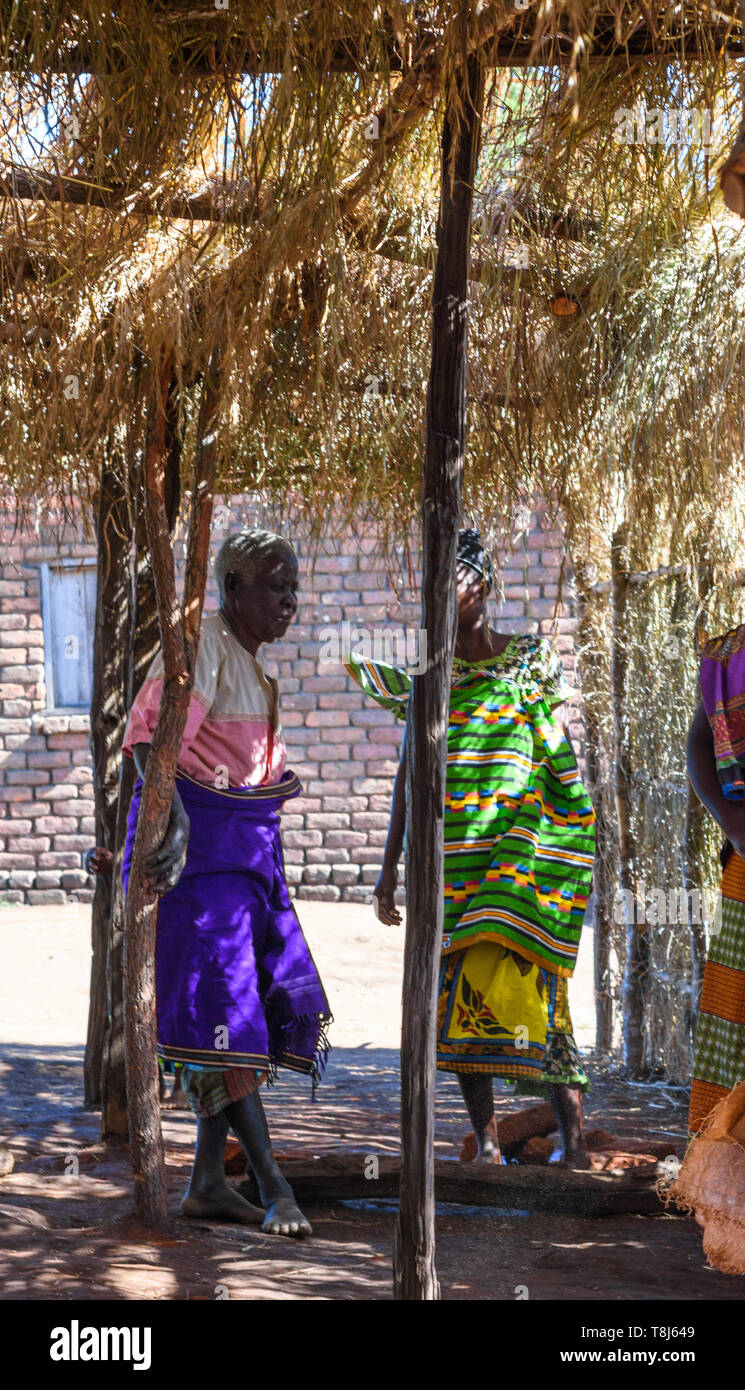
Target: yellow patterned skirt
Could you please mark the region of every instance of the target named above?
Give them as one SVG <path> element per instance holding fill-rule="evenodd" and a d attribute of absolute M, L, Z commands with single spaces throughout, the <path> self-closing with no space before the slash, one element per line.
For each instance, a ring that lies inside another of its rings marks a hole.
<path fill-rule="evenodd" d="M 581 1065 L 569 1010 L 567 978 L 547 971 L 495 943 L 483 941 L 444 956 L 441 961 L 438 1006 L 437 1069 L 446 1071 L 485 1073 L 518 1083 L 518 1090 L 525 1094 L 541 1093 L 548 1083 L 589 1085 L 589 1080 Z"/>

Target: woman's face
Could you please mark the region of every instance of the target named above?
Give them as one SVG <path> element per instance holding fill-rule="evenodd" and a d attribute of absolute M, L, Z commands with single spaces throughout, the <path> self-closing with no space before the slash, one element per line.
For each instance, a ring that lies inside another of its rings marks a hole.
<path fill-rule="evenodd" d="M 281 639 L 296 613 L 298 598 L 298 569 L 292 553 L 278 547 L 266 555 L 251 577 L 239 573 L 226 576 L 226 611 L 233 611 L 261 643 L 270 643 Z"/>
<path fill-rule="evenodd" d="M 483 581 L 482 576 L 469 566 L 459 563 L 456 570 L 458 605 L 458 618 L 459 624 L 467 625 L 473 622 L 481 615 L 484 606 Z"/>

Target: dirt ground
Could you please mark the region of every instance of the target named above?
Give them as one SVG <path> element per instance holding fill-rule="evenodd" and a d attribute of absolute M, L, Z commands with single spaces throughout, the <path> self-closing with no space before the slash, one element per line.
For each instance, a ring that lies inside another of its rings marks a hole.
<path fill-rule="evenodd" d="M 172 1218 L 168 1232 L 156 1240 L 145 1238 L 131 1222 L 131 1176 L 125 1147 L 100 1145 L 97 1114 L 82 1107 L 82 1068 L 90 959 L 88 907 L 8 908 L 0 912 L 0 954 L 5 966 L 0 987 L 0 1143 L 14 1155 L 14 1171 L 0 1179 L 0 1287 L 3 1299 L 298 1300 L 383 1300 L 391 1298 L 392 1204 L 371 1199 L 308 1210 L 314 1237 L 301 1243 L 263 1235 L 256 1229 L 184 1221 L 177 1208 L 189 1171 L 196 1123 L 190 1113 L 163 1111 Z M 437 1264 L 443 1299 L 702 1300 L 743 1299 L 745 1284 L 707 1268 L 695 1222 L 668 1214 L 588 1219 L 441 1204 L 437 1218 Z M 335 1014 L 330 1063 L 314 1104 L 307 1079 L 287 1074 L 264 1096 L 277 1155 L 308 1158 L 340 1150 L 382 1155 L 398 1152 L 398 1040 L 402 954 L 402 930 L 382 927 L 365 906 L 303 902 L 297 906 Z M 686 1098 L 674 1088 L 631 1086 L 593 1056 L 592 943 L 587 937 L 571 995 L 575 1027 L 594 1082 L 587 1106 L 587 1126 L 606 1129 L 620 1139 L 668 1142 L 670 1154 L 683 1154 Z M 454 1077 L 438 1077 L 437 1156 L 456 1161 L 468 1124 Z M 498 1110 L 515 1110 L 515 1098 L 498 1085 Z"/>

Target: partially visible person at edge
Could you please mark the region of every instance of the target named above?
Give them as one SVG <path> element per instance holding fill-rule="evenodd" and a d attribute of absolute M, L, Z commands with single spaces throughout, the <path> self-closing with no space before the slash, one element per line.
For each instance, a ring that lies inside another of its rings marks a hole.
<path fill-rule="evenodd" d="M 221 600 L 218 613 L 203 617 L 188 718 L 179 756 L 171 816 L 163 843 L 146 861 L 147 886 L 158 896 L 156 979 L 159 1056 L 182 1064 L 183 1088 L 198 1119 L 196 1153 L 189 1188 L 181 1207 L 184 1216 L 260 1224 L 267 1233 L 304 1237 L 312 1232 L 274 1158 L 258 1086 L 280 1066 L 308 1073 L 317 1081 L 328 1050 L 324 1031 L 331 1020 L 326 996 L 288 894 L 277 814 L 285 801 L 302 790 L 297 776 L 285 768 L 286 754 L 279 723 L 277 682 L 267 675 L 257 653 L 260 646 L 282 638 L 297 609 L 298 571 L 296 556 L 290 544 L 270 531 L 246 530 L 227 538 L 216 557 L 215 570 Z M 121 879 L 127 888 L 144 773 L 162 689 L 163 661 L 157 654 L 130 711 L 123 751 L 134 758 L 139 772 L 131 803 Z M 225 1180 L 225 1141 L 231 1128 L 246 1153 L 265 1210 L 252 1206 Z"/>
<path fill-rule="evenodd" d="M 577 1051 L 568 1004 L 568 980 L 574 969 L 592 875 L 595 817 L 591 801 L 581 781 L 571 743 L 552 711 L 576 691 L 565 682 L 561 661 L 545 637 L 499 633 L 487 625 L 486 599 L 493 582 L 492 564 L 475 529 L 460 531 L 457 550 L 458 626 L 451 682 L 444 823 L 444 917 L 437 1028 L 437 1069 L 456 1073 L 477 1141 L 477 1159 L 490 1163 L 502 1162 L 494 1107 L 493 1076 L 517 1083 L 518 1094 L 549 1094 L 563 1144 L 553 1158 L 575 1167 L 589 1167 L 582 1126 L 583 1091 L 590 1085 Z M 382 868 L 374 893 L 377 915 L 385 924 L 402 921 L 394 901 L 405 822 L 406 747 L 404 738 Z M 405 670 L 351 655 L 347 669 L 369 695 L 404 721 L 411 678 Z"/>
<path fill-rule="evenodd" d="M 701 650 L 700 680 L 701 698 L 693 718 L 687 742 L 687 772 L 695 793 L 727 836 L 719 854 L 722 868 L 720 929 L 712 935 L 705 968 L 696 1030 L 689 1116 L 689 1133 L 696 1134 L 717 1103 L 745 1078 L 745 623 L 705 642 Z"/>

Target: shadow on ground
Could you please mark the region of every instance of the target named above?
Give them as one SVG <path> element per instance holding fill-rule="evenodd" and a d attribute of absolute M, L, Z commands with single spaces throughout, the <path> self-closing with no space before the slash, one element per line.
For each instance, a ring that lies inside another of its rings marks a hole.
<path fill-rule="evenodd" d="M 97 1115 L 81 1105 L 83 1048 L 0 1045 L 0 1140 L 15 1156 L 15 1171 L 0 1180 L 0 1274 L 3 1299 L 148 1299 L 369 1300 L 390 1298 L 390 1266 L 395 1213 L 390 1204 L 372 1200 L 309 1210 L 315 1236 L 302 1243 L 262 1235 L 258 1229 L 184 1221 L 177 1206 L 188 1179 L 196 1123 L 190 1113 L 163 1111 L 171 1216 L 168 1228 L 157 1240 L 136 1229 L 131 1220 L 131 1175 L 126 1147 L 99 1144 Z M 743 1282 L 706 1269 L 695 1223 L 662 1213 L 657 1217 L 626 1216 L 590 1220 L 447 1206 L 437 1209 L 437 1261 L 443 1299 L 577 1299 L 742 1299 Z M 319 1155 L 342 1148 L 382 1155 L 398 1151 L 399 1058 L 394 1048 L 335 1048 L 315 1103 L 308 1078 L 286 1073 L 265 1096 L 276 1152 L 294 1157 Z M 597 1066 L 588 1122 L 633 1137 L 666 1135 L 678 1146 L 685 1132 L 685 1097 L 670 1088 L 635 1088 Z M 456 1157 L 467 1125 L 455 1077 L 438 1076 L 436 1144 L 440 1157 Z M 515 1107 L 514 1097 L 504 1090 L 497 1101 L 500 1112 Z"/>

